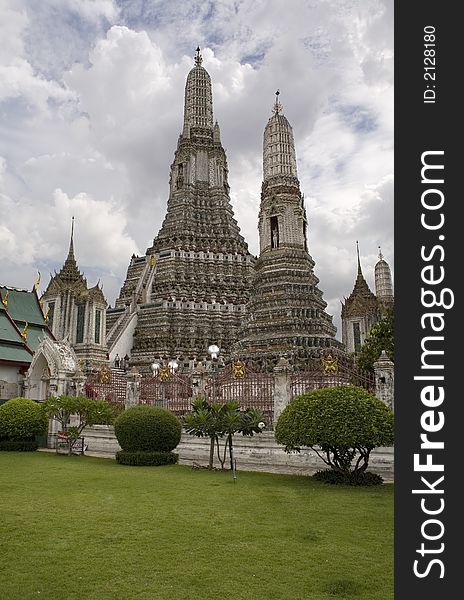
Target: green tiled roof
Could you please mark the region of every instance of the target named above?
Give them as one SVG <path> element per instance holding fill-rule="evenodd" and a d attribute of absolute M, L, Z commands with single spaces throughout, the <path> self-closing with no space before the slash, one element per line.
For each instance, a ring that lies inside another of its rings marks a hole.
<path fill-rule="evenodd" d="M 15 344 L 6 344 L 0 340 L 0 360 L 26 363 L 30 364 L 33 358 L 31 354 L 26 350 L 24 346 L 19 345 Z"/>
<path fill-rule="evenodd" d="M 0 302 L 0 359 L 1 361 L 29 363 L 32 361 L 32 354 L 27 350 L 26 346 L 19 333 L 9 318 L 3 305 Z"/>
<path fill-rule="evenodd" d="M 0 286 L 0 293 L 4 299 L 8 290 L 8 300 L 7 309 L 9 314 L 14 321 L 27 322 L 30 324 L 36 324 L 45 326 L 46 324 L 36 296 L 34 292 L 29 292 L 25 290 L 19 290 L 2 286 Z"/>
<path fill-rule="evenodd" d="M 45 321 L 35 293 L 2 286 L 0 286 L 0 292 L 3 300 L 7 297 L 7 307 L 0 303 L 0 361 L 30 363 L 32 360 L 32 352 L 35 352 L 41 341 L 45 336 L 52 337 Z M 26 332 L 26 340 L 22 339 L 21 333 L 24 329 L 27 321 L 28 325 Z M 12 320 L 19 330 L 13 325 Z"/>
<path fill-rule="evenodd" d="M 20 336 L 9 319 L 5 311 L 1 305 L 0 307 L 0 341 L 10 341 L 17 342 L 22 340 Z"/>
<path fill-rule="evenodd" d="M 26 343 L 31 350 L 35 352 L 41 341 L 46 337 L 51 337 L 47 329 L 42 328 L 38 326 L 33 325 L 29 325 L 26 333 L 27 335 Z"/>

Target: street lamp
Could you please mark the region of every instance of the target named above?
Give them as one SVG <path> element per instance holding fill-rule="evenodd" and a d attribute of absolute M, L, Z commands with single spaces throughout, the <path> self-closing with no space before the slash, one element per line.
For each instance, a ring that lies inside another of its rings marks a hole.
<path fill-rule="evenodd" d="M 214 344 L 213 344 L 208 347 L 208 353 L 210 354 L 211 358 L 213 361 L 218 359 L 218 356 L 220 352 L 220 350 L 218 346 Z"/>
<path fill-rule="evenodd" d="M 213 384 L 213 402 L 217 401 L 216 400 L 216 385 L 217 365 L 218 357 L 220 353 L 220 348 L 215 344 L 211 344 L 208 348 L 208 352 L 211 358 L 211 368 Z"/>
<path fill-rule="evenodd" d="M 168 367 L 171 374 L 174 375 L 176 372 L 179 366 L 179 365 L 175 359 L 173 359 L 168 362 Z"/>
<path fill-rule="evenodd" d="M 161 366 L 159 362 L 156 361 L 151 364 L 151 368 L 153 375 L 153 377 L 156 377 L 158 374 Z"/>

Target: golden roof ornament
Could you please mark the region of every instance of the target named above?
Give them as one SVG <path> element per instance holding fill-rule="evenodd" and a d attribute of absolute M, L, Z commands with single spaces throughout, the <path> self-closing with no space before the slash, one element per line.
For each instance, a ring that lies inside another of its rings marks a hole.
<path fill-rule="evenodd" d="M 6 309 L 8 305 L 8 302 L 9 290 L 7 290 L 5 295 L 3 299 L 2 297 L 2 303 Z"/>
<path fill-rule="evenodd" d="M 36 290 L 39 284 L 40 284 L 41 276 L 40 272 L 38 270 L 38 277 L 34 285 L 33 289 Z"/>
<path fill-rule="evenodd" d="M 26 320 L 25 326 L 21 334 L 21 336 L 24 342 L 28 341 L 27 340 L 27 330 L 29 325 L 27 321 Z"/>

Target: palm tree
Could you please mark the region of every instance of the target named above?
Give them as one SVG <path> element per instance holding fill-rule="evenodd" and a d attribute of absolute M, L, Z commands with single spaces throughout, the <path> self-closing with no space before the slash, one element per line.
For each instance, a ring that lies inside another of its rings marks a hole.
<path fill-rule="evenodd" d="M 241 410 L 239 402 L 231 401 L 223 404 L 217 403 L 210 403 L 202 398 L 196 398 L 192 404 L 192 412 L 183 416 L 183 426 L 187 432 L 198 437 L 210 437 L 209 469 L 213 469 L 214 449 L 216 445 L 218 458 L 222 469 L 224 465 L 228 446 L 229 450 L 231 469 L 234 470 L 233 443 L 233 434 L 242 432 L 242 435 L 251 436 L 255 433 L 260 433 L 264 427 L 264 415 L 260 410 L 252 408 Z M 220 451 L 219 438 L 226 436 L 222 457 Z"/>

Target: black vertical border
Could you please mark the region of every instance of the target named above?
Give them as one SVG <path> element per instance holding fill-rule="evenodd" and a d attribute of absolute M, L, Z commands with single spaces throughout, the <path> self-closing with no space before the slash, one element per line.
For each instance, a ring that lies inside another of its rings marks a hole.
<path fill-rule="evenodd" d="M 395 391 L 396 440 L 395 445 L 395 599 L 442 600 L 459 597 L 463 590 L 457 576 L 463 560 L 460 537 L 464 537 L 464 527 L 460 508 L 464 502 L 457 487 L 464 481 L 464 470 L 460 454 L 464 456 L 461 440 L 464 440 L 462 409 L 464 402 L 460 373 L 464 371 L 464 362 L 460 343 L 464 330 L 460 310 L 462 306 L 459 286 L 464 260 L 464 236 L 457 208 L 464 204 L 459 181 L 464 170 L 461 163 L 460 138 L 463 134 L 464 108 L 458 89 L 463 73 L 461 49 L 464 37 L 464 25 L 458 16 L 458 5 L 450 2 L 396 0 L 395 5 L 395 302 L 396 306 Z M 443 312 L 446 323 L 443 333 L 445 355 L 436 361 L 445 364 L 444 373 L 445 400 L 440 408 L 445 414 L 445 428 L 429 437 L 446 442 L 444 450 L 434 452 L 434 462 L 444 462 L 444 473 L 423 473 L 432 481 L 444 474 L 444 496 L 426 496 L 445 499 L 445 510 L 439 516 L 445 527 L 443 538 L 434 542 L 422 539 L 421 524 L 432 516 L 423 514 L 420 504 L 421 496 L 412 494 L 412 489 L 425 488 L 413 466 L 413 454 L 420 452 L 421 415 L 427 408 L 421 403 L 420 392 L 424 382 L 414 381 L 414 375 L 421 375 L 421 339 L 428 334 L 421 327 L 420 316 L 428 310 L 421 306 L 421 270 L 425 264 L 420 255 L 422 245 L 429 249 L 435 244 L 442 244 L 445 251 L 444 262 L 434 262 L 445 267 L 445 279 L 441 287 L 451 288 L 455 295 L 455 306 L 447 310 L 436 308 L 430 310 Z M 438 233 L 421 228 L 421 195 L 425 188 L 421 181 L 421 154 L 430 150 L 444 150 L 444 227 Z M 424 29 L 427 25 L 435 27 L 435 82 L 424 80 Z M 424 571 L 428 561 L 434 558 L 443 560 L 445 573 L 441 580 L 438 565 L 432 567 L 428 576 L 419 579 L 413 572 L 414 560 L 421 559 L 420 570 Z M 445 544 L 443 553 L 429 554 L 423 559 L 416 551 L 423 541 L 428 548 L 438 548 L 441 542 Z M 423 98 L 427 84 L 436 86 L 436 103 L 425 104 Z M 437 240 L 440 234 L 445 236 L 445 240 Z"/>

